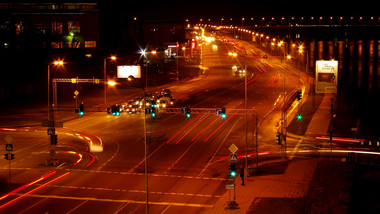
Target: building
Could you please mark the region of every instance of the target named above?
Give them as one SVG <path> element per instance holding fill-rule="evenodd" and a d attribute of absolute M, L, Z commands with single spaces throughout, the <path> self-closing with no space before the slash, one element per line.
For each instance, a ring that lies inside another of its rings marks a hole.
<path fill-rule="evenodd" d="M 0 3 L 0 51 L 6 49 L 14 49 L 18 50 L 31 49 L 45 49 L 49 50 L 70 49 L 82 49 L 85 53 L 92 54 L 99 52 L 99 12 L 97 8 L 97 3 L 68 3 L 64 1 L 54 1 L 57 3 Z"/>

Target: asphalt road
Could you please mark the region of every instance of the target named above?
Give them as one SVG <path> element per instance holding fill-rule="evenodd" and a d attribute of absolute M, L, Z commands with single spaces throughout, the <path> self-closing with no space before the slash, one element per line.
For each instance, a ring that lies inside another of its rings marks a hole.
<path fill-rule="evenodd" d="M 286 71 L 286 65 L 270 59 L 263 59 L 262 54 L 252 46 L 239 42 L 217 40 L 214 44 L 219 48 L 213 48 L 212 44 L 204 44 L 200 47 L 202 55 L 202 64 L 206 73 L 195 79 L 168 86 L 179 103 L 189 105 L 194 109 L 203 108 L 215 109 L 225 106 L 227 110 L 227 118 L 223 119 L 214 114 L 207 114 L 194 110 L 190 118 L 186 118 L 183 114 L 158 112 L 156 119 L 147 117 L 149 209 L 151 213 L 194 213 L 205 212 L 212 207 L 225 191 L 226 184 L 230 183 L 228 165 L 230 152 L 227 148 L 234 143 L 238 148 L 238 168 L 244 164 L 245 144 L 244 76 L 235 74 L 230 67 L 240 64 L 243 69 L 246 61 L 248 68 L 248 140 L 248 154 L 255 153 L 255 120 L 258 115 L 258 153 L 278 153 L 281 147 L 274 143 L 281 116 L 280 110 L 285 91 L 287 96 L 299 88 L 297 74 Z M 41 180 L 0 200 L 0 213 L 146 213 L 144 143 L 143 114 L 122 114 L 118 117 L 99 112 L 95 112 L 64 122 L 64 128 L 57 128 L 59 143 L 55 149 L 55 158 L 59 160 L 58 166 L 46 166 L 45 161 L 52 157 L 50 153 L 51 148 L 47 141 L 46 128 L 36 127 L 13 130 L 1 130 L 0 135 L 1 139 L 10 134 L 14 139 L 14 152 L 16 159 L 11 161 L 11 174 L 12 186 L 4 191 L 16 188 L 40 178 Z M 1 159 L 1 176 L 4 184 L 8 178 L 8 161 Z M 92 143 L 102 145 L 104 151 L 91 153 L 87 147 Z M 234 51 L 244 56 L 235 58 L 227 55 L 228 51 Z M 289 141 L 289 147 L 298 142 Z M 249 161 L 254 162 L 255 154 Z M 100 104 L 103 97 L 98 97 Z M 246 54 L 241 46 L 245 46 Z"/>

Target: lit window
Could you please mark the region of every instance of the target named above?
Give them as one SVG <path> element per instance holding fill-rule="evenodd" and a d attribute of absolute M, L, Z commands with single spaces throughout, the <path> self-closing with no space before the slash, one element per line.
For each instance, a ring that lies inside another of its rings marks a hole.
<path fill-rule="evenodd" d="M 80 33 L 80 22 L 78 21 L 68 21 L 68 32 Z"/>
<path fill-rule="evenodd" d="M 75 42 L 69 42 L 68 44 L 70 49 L 71 48 L 80 48 L 80 42 L 78 41 L 73 41 Z"/>
<path fill-rule="evenodd" d="M 52 21 L 51 26 L 51 33 L 54 34 L 62 34 L 63 30 L 62 31 L 63 27 L 63 26 L 62 22 Z"/>
<path fill-rule="evenodd" d="M 54 48 L 63 48 L 63 42 L 51 42 L 51 47 Z"/>
<path fill-rule="evenodd" d="M 96 41 L 85 41 L 85 48 L 95 48 L 96 46 Z"/>

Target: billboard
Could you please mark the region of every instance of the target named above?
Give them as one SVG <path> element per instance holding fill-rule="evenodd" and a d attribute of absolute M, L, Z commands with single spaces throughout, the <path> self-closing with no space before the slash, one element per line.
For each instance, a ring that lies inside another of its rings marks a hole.
<path fill-rule="evenodd" d="M 117 78 L 128 78 L 129 76 L 133 76 L 135 78 L 141 78 L 141 70 L 139 65 L 125 65 L 121 66 L 117 66 Z"/>
<path fill-rule="evenodd" d="M 327 61 L 321 60 L 317 60 L 316 63 L 316 77 L 315 92 L 318 93 L 337 93 L 338 75 L 338 61 L 333 60 Z"/>

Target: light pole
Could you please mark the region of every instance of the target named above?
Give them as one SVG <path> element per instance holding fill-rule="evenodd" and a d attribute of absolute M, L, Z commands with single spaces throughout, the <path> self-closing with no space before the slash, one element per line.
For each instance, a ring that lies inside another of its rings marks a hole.
<path fill-rule="evenodd" d="M 144 150 L 145 168 L 145 179 L 146 197 L 146 213 L 148 214 L 149 212 L 149 199 L 148 180 L 148 169 L 147 154 L 148 150 L 147 141 L 147 134 L 146 115 L 146 103 L 145 92 L 145 88 L 142 86 L 131 85 L 132 87 L 139 88 L 142 90 L 143 94 L 143 104 L 144 122 Z M 133 83 L 135 82 L 135 78 L 133 76 L 129 76 L 128 79 L 128 81 Z"/>
<path fill-rule="evenodd" d="M 148 84 L 147 86 L 148 82 L 148 57 L 147 55 L 149 52 L 147 52 L 145 48 L 144 50 L 142 49 L 141 48 L 140 52 L 145 58 L 146 61 L 145 66 L 146 64 L 145 73 L 145 89 L 149 88 L 148 87 Z M 151 54 L 155 55 L 157 52 L 154 50 L 150 52 L 150 55 Z"/>
<path fill-rule="evenodd" d="M 103 61 L 104 65 L 103 64 L 104 68 L 104 103 L 106 106 L 107 94 L 106 96 L 107 92 L 107 71 L 106 73 L 107 69 L 107 59 L 112 59 L 110 60 L 116 61 L 117 57 L 116 56 L 112 56 L 110 57 L 104 57 L 104 63 Z"/>
<path fill-rule="evenodd" d="M 245 78 L 244 82 L 245 88 L 244 86 L 245 95 L 245 99 L 244 97 L 245 103 L 245 168 L 246 172 L 245 173 L 245 177 L 247 177 L 248 169 L 248 163 L 247 159 L 248 159 L 247 155 L 248 145 L 248 140 L 247 135 L 248 131 L 247 118 L 247 81 L 247 61 L 245 56 L 240 54 L 234 53 L 229 52 L 228 54 L 231 56 L 235 57 L 239 56 L 244 58 L 245 70 Z"/>
<path fill-rule="evenodd" d="M 63 61 L 62 60 L 59 60 L 55 61 L 53 63 L 49 63 L 47 69 L 47 83 L 48 81 L 47 85 L 48 85 L 47 92 L 48 104 L 47 102 L 48 108 L 48 121 L 50 121 L 50 69 L 51 65 L 54 65 L 59 66 L 63 65 Z"/>

